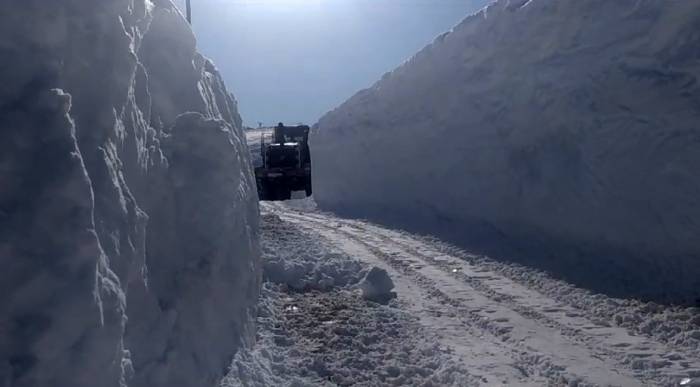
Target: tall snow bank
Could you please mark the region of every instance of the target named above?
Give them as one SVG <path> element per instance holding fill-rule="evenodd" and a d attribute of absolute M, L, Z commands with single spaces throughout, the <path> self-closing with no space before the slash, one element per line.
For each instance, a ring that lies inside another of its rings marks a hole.
<path fill-rule="evenodd" d="M 192 31 L 169 0 L 29 1 L 0 4 L 0 84 L 0 267 L 0 384 L 8 386 L 212 386 L 222 377 L 237 350 L 253 341 L 252 318 L 260 285 L 259 216 L 254 182 L 236 104 L 213 65 L 196 52 Z"/>
<path fill-rule="evenodd" d="M 467 19 L 369 89 L 364 90 L 321 119 L 311 134 L 315 198 L 320 207 L 392 222 L 442 235 L 471 246 L 490 241 L 516 247 L 503 253 L 563 275 L 579 284 L 614 293 L 690 302 L 700 298 L 700 158 L 700 65 L 698 54 L 700 47 L 700 2 L 501 0 Z"/>

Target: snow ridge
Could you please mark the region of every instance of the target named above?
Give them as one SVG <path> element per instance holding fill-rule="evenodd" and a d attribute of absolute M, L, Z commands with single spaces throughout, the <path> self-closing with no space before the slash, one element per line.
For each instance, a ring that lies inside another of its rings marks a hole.
<path fill-rule="evenodd" d="M 0 56 L 6 59 L 0 72 L 0 125 L 3 135 L 0 150 L 0 260 L 3 269 L 0 307 L 0 385 L 19 386 L 212 386 L 222 377 L 237 350 L 253 342 L 252 322 L 260 283 L 257 196 L 235 99 L 228 93 L 214 65 L 196 52 L 196 41 L 189 26 L 169 0 L 90 1 L 72 0 L 57 2 L 32 0 L 0 6 Z"/>
<path fill-rule="evenodd" d="M 584 287 L 616 295 L 694 304 L 700 297 L 700 222 L 700 179 L 694 167 L 700 165 L 699 96 L 697 52 L 700 36 L 694 32 L 700 20 L 700 4 L 693 2 L 620 1 L 500 1 L 468 18 L 372 86 L 325 115 L 311 132 L 315 199 L 321 208 L 376 220 L 431 234 L 546 270 Z"/>

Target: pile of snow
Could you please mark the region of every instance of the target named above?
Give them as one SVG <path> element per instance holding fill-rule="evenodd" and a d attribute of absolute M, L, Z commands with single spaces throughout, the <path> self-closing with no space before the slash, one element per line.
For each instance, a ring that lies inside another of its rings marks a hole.
<path fill-rule="evenodd" d="M 350 259 L 327 244 L 320 238 L 310 238 L 305 231 L 290 226 L 276 215 L 268 214 L 263 216 L 262 235 L 263 271 L 265 279 L 272 282 L 285 285 L 292 289 L 300 291 L 313 289 L 324 290 L 356 284 L 362 279 L 366 270 L 359 261 Z"/>
<path fill-rule="evenodd" d="M 304 192 L 304 198 L 298 199 L 287 200 L 283 202 L 285 207 L 298 211 L 313 211 L 317 209 L 317 205 L 312 196 L 306 197 Z"/>
<path fill-rule="evenodd" d="M 0 131 L 0 265 L 3 269 L 0 307 L 0 384 L 11 386 L 124 386 L 211 386 L 221 378 L 235 352 L 253 341 L 253 318 L 260 282 L 258 209 L 254 181 L 235 102 L 212 64 L 195 51 L 195 38 L 187 23 L 169 0 L 95 1 L 86 0 L 46 1 L 33 0 L 0 4 L 0 56 L 5 59 L 0 72 Z"/>
<path fill-rule="evenodd" d="M 392 223 L 446 237 L 461 244 L 475 245 L 492 239 L 494 246 L 514 245 L 512 257 L 562 275 L 576 283 L 613 294 L 693 303 L 700 298 L 700 211 L 700 153 L 698 60 L 700 9 L 699 2 L 501 0 L 467 19 L 371 87 L 324 116 L 311 133 L 314 197 L 321 208 Z"/>

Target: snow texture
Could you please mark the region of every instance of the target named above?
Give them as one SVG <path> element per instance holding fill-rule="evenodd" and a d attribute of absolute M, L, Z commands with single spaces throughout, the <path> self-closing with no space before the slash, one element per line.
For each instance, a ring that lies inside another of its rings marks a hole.
<path fill-rule="evenodd" d="M 449 349 L 437 343 L 434 332 L 419 325 L 416 319 L 393 305 L 387 306 L 365 301 L 356 289 L 356 285 L 367 271 L 367 266 L 356 258 L 343 252 L 312 231 L 303 230 L 273 214 L 264 213 L 262 219 L 262 242 L 266 281 L 263 286 L 258 312 L 257 341 L 256 347 L 237 353 L 228 375 L 221 383 L 221 387 L 258 387 L 275 386 L 296 387 L 329 386 L 458 386 L 479 385 L 452 355 Z M 305 273 L 312 276 L 318 274 L 335 280 L 331 286 L 309 286 L 299 289 L 296 268 L 291 268 L 287 277 L 279 275 L 280 268 L 270 262 L 292 261 L 308 267 Z"/>
<path fill-rule="evenodd" d="M 366 217 L 421 232 L 430 233 L 473 248 L 550 271 L 577 284 L 613 295 L 688 303 L 700 302 L 700 177 L 696 168 L 700 163 L 700 77 L 699 46 L 700 1 L 626 1 L 500 0 L 467 19 L 367 90 L 363 90 L 319 121 L 310 134 L 315 199 L 320 207 L 356 217 Z"/>
<path fill-rule="evenodd" d="M 74 0 L 56 1 L 32 0 L 0 4 L 0 84 L 0 264 L 0 385 L 17 387 L 42 386 L 94 387 L 99 386 L 212 386 L 222 377 L 235 352 L 253 341 L 252 323 L 260 282 L 258 206 L 250 162 L 235 102 L 212 64 L 195 51 L 196 41 L 187 23 L 169 0 Z"/>
<path fill-rule="evenodd" d="M 310 209 L 312 204 L 290 206 L 291 202 L 262 202 L 263 214 L 273 215 L 289 228 L 295 227 L 314 243 L 303 238 L 277 241 L 273 236 L 263 235 L 263 243 L 277 243 L 282 251 L 290 244 L 306 244 L 312 249 L 325 246 L 368 267 L 379 267 L 388 273 L 396 289 L 396 299 L 390 301 L 388 307 L 412 318 L 421 327 L 411 335 L 421 335 L 443 348 L 457 361 L 467 382 L 442 380 L 435 385 L 534 386 L 676 386 L 685 380 L 690 387 L 700 385 L 700 308 L 663 305 L 595 294 L 522 265 L 505 263 L 458 248 L 436 238 L 427 238 L 377 225 L 363 220 L 342 219 L 332 214 Z M 294 349 L 307 348 L 309 344 L 332 342 L 334 336 L 322 332 L 317 323 L 339 306 L 349 304 L 343 293 L 332 295 L 343 302 L 329 303 L 313 292 L 301 294 L 280 295 L 280 309 L 304 316 L 313 315 L 301 324 L 283 324 L 284 320 L 266 321 L 273 328 L 270 335 L 280 343 L 301 342 Z M 262 352 L 281 353 L 271 340 L 264 340 L 253 356 L 242 361 L 247 370 L 255 370 L 257 364 L 272 364 L 272 368 L 294 375 L 286 355 L 265 363 Z M 367 317 L 345 320 L 355 338 L 373 334 L 376 326 L 367 323 L 373 313 L 353 306 L 353 314 Z M 342 356 L 357 359 L 353 364 L 375 364 L 375 357 L 355 353 L 367 353 L 366 347 L 343 347 Z M 393 379 L 377 379 L 383 372 L 378 370 L 374 379 L 362 380 L 361 385 L 416 385 L 417 380 L 401 383 Z M 392 336 L 381 334 L 385 353 L 392 353 Z M 343 368 L 327 367 L 331 377 L 342 374 Z M 336 356 L 322 352 L 322 361 Z M 429 360 L 431 355 L 425 354 L 418 361 Z M 325 314 L 316 304 L 326 306 Z M 305 332 L 297 339 L 300 330 Z"/>
<path fill-rule="evenodd" d="M 264 219 L 268 220 L 263 224 L 263 232 L 270 239 L 275 239 L 284 243 L 284 248 L 280 248 L 279 244 L 263 243 L 263 258 L 264 278 L 269 281 L 284 284 L 290 288 L 299 291 L 315 289 L 324 290 L 339 286 L 345 286 L 358 283 L 363 277 L 366 270 L 355 260 L 348 259 L 345 255 L 336 252 L 326 244 L 310 238 L 301 231 L 287 227 L 274 215 L 265 215 Z M 309 243 L 293 243 L 302 240 Z"/>

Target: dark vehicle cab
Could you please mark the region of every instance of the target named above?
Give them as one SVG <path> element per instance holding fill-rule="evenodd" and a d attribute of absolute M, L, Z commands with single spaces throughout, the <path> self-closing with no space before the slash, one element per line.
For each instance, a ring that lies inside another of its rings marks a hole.
<path fill-rule="evenodd" d="M 271 141 L 267 142 L 264 133 L 261 139 L 261 154 L 263 161 L 263 166 L 255 169 L 257 186 L 260 200 L 290 200 L 292 191 L 305 191 L 307 196 L 311 196 L 311 163 L 308 143 L 309 127 L 305 125 L 295 126 L 285 126 L 280 123 L 274 130 Z"/>

